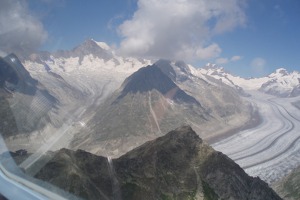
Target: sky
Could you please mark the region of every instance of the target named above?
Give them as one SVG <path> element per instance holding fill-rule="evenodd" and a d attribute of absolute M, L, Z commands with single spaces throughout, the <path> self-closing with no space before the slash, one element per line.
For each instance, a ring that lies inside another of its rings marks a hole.
<path fill-rule="evenodd" d="M 0 0 L 0 56 L 13 52 L 20 53 L 29 53 L 41 50 L 51 51 L 72 49 L 87 39 L 92 39 L 105 42 L 113 47 L 119 55 L 155 59 L 163 58 L 174 60 L 182 60 L 195 66 L 202 67 L 208 62 L 217 64 L 233 74 L 245 77 L 260 77 L 272 73 L 276 68 L 283 67 L 290 71 L 296 70 L 300 72 L 300 0 L 161 0 L 29 0 Z"/>

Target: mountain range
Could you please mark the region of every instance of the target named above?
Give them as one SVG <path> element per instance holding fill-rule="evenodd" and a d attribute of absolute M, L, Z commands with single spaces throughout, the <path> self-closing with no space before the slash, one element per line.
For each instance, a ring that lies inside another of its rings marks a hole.
<path fill-rule="evenodd" d="M 38 148 L 41 155 L 50 150 L 55 151 L 64 159 L 67 155 L 72 158 L 69 164 L 74 165 L 82 163 L 81 156 L 86 156 L 98 163 L 98 156 L 107 156 L 118 159 L 112 161 L 113 165 L 123 165 L 122 162 L 129 163 L 132 156 L 138 154 L 137 163 L 146 162 L 139 151 L 146 155 L 149 149 L 146 144 L 136 149 L 145 142 L 153 140 L 183 124 L 188 124 L 206 141 L 211 142 L 230 135 L 244 129 L 260 123 L 259 113 L 255 104 L 246 101 L 244 97 L 249 97 L 252 90 L 284 98 L 300 96 L 300 76 L 299 72 L 288 73 L 283 67 L 266 77 L 246 79 L 231 74 L 214 64 L 208 64 L 202 68 L 196 68 L 182 61 L 173 61 L 162 59 L 154 62 L 146 59 L 128 58 L 119 56 L 105 43 L 88 40 L 70 51 L 40 52 L 19 60 L 17 56 L 12 54 L 0 59 L 0 91 L 5 98 L 1 107 L 2 113 L 6 113 L 8 107 L 12 107 L 12 115 L 3 117 L 2 125 L 7 133 L 5 137 L 8 148 L 12 151 L 23 148 L 31 152 L 36 152 Z M 195 195 L 205 199 L 217 199 L 223 196 L 230 198 L 217 189 L 212 187 L 207 178 L 200 181 L 200 193 L 182 190 L 184 198 Z M 264 187 L 259 179 L 246 179 L 244 191 L 251 196 L 245 198 L 258 199 L 254 183 Z M 130 182 L 128 188 L 124 189 L 127 198 L 133 198 L 132 187 L 137 193 L 137 199 L 144 188 L 138 188 Z M 160 198 L 168 200 L 171 188 L 159 192 Z M 92 182 L 86 173 L 80 172 L 80 176 L 88 185 Z M 95 191 L 83 191 L 82 195 L 96 195 L 94 186 L 89 185 L 85 190 L 91 187 Z M 12 124 L 16 115 L 16 129 L 4 126 L 6 123 Z M 104 166 L 107 159 L 103 157 L 99 158 L 99 165 Z M 111 178 L 103 177 L 106 183 L 114 188 L 114 183 L 108 183 Z M 78 177 L 69 174 L 69 178 L 76 182 Z M 123 174 L 122 181 L 132 179 Z M 184 127 L 182 132 L 192 132 L 189 128 Z M 146 183 L 138 182 L 138 185 L 146 184 L 145 188 L 151 187 Z M 67 184 L 62 186 L 71 189 L 73 185 Z M 202 140 L 194 137 L 191 137 L 202 144 Z M 121 172 L 130 170 L 122 166 Z M 40 174 L 39 178 L 45 178 L 46 174 Z M 21 109 L 25 113 L 15 114 Z M 29 162 L 24 166 L 29 166 L 33 163 Z M 58 179 L 52 183 L 59 184 Z M 71 149 L 58 150 L 64 147 Z M 180 197 L 172 194 L 175 199 Z M 240 169 L 235 168 L 240 175 Z M 112 196 L 114 192 L 105 195 Z M 75 188 L 82 187 L 75 184 Z M 176 188 L 183 188 L 177 184 Z M 109 187 L 104 191 L 111 191 Z M 27 134 L 19 134 L 15 137 L 18 132 Z M 293 102 L 298 107 L 298 102 Z M 223 154 L 219 159 L 223 160 Z M 168 139 L 172 141 L 169 134 Z"/>
<path fill-rule="evenodd" d="M 227 72 L 223 68 L 210 64 L 203 68 L 196 68 L 181 61 L 159 60 L 155 62 L 146 59 L 126 58 L 118 56 L 106 43 L 87 40 L 82 44 L 69 51 L 58 51 L 53 53 L 43 52 L 33 54 L 28 58 L 23 58 L 22 63 L 31 76 L 45 87 L 48 93 L 57 100 L 56 111 L 52 113 L 54 123 L 58 126 L 67 122 L 71 124 L 77 123 L 85 125 L 73 133 L 73 137 L 66 145 L 73 149 L 80 148 L 99 154 L 108 153 L 118 156 L 144 142 L 171 130 L 182 124 L 189 124 L 207 141 L 213 140 L 225 133 L 233 133 L 238 130 L 251 126 L 248 122 L 258 121 L 255 107 L 240 97 L 250 95 L 246 92 L 252 89 L 279 96 L 288 97 L 298 95 L 299 81 L 299 72 L 288 73 L 281 68 L 267 77 L 254 79 L 246 79 L 234 76 Z M 100 141 L 102 148 L 98 146 Z M 52 132 L 56 129 L 51 127 Z M 24 140 L 20 138 L 20 143 Z"/>
<path fill-rule="evenodd" d="M 246 90 L 258 90 L 267 94 L 270 94 L 279 97 L 292 97 L 299 96 L 300 94 L 299 90 L 300 86 L 300 73 L 296 71 L 289 73 L 286 69 L 282 68 L 277 69 L 276 71 L 265 77 L 257 78 L 248 78 L 248 79 L 235 76 L 225 71 L 224 68 L 218 66 L 214 64 L 209 63 L 203 68 L 198 69 L 200 73 L 208 75 L 217 79 L 234 88 Z"/>
<path fill-rule="evenodd" d="M 93 118 L 87 122 L 85 127 L 88 131 L 83 130 L 75 136 L 71 146 L 72 149 L 83 149 L 95 153 L 99 155 L 108 154 L 112 156 L 118 156 L 144 142 L 171 130 L 182 124 L 190 124 L 197 130 L 201 130 L 204 138 L 211 137 L 218 133 L 243 124 L 251 117 L 249 106 L 242 103 L 242 101 L 234 90 L 226 85 L 217 83 L 211 84 L 201 78 L 195 77 L 191 74 L 182 74 L 178 70 L 179 66 L 169 61 L 161 60 L 151 65 L 141 68 L 125 79 L 122 85 L 109 96 L 99 107 L 95 109 L 95 114 Z M 162 68 L 166 68 L 174 70 L 173 76 L 171 76 L 168 70 L 163 71 Z M 234 121 L 238 115 L 240 122 Z M 201 95 L 197 94 L 197 91 L 201 91 Z"/>
<path fill-rule="evenodd" d="M 52 53 L 44 52 L 33 54 L 27 58 L 22 58 L 22 63 L 31 76 L 45 87 L 48 93 L 57 100 L 56 109 L 51 112 L 51 117 L 56 125 L 66 124 L 73 127 L 71 137 L 64 145 L 74 149 L 81 148 L 97 154 L 110 153 L 114 156 L 118 156 L 146 141 L 171 130 L 182 124 L 191 124 L 193 128 L 201 133 L 203 138 L 211 138 L 228 131 L 242 127 L 251 117 L 253 110 L 250 105 L 241 99 L 235 89 L 206 75 L 199 76 L 192 71 L 196 69 L 182 61 L 173 62 L 166 60 L 160 60 L 154 63 L 150 60 L 119 57 L 108 45 L 91 40 L 87 40 L 82 44 L 69 51 L 60 51 Z M 59 132 L 53 125 L 37 133 L 43 141 L 47 141 L 49 137 L 48 132 Z M 20 136 L 17 142 L 14 138 L 13 143 L 22 144 L 24 140 L 28 141 L 28 137 Z M 33 145 L 22 148 L 37 148 Z"/>

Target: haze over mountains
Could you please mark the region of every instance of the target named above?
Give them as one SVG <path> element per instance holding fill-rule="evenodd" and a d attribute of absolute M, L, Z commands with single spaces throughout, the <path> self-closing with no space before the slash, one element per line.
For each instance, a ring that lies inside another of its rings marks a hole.
<path fill-rule="evenodd" d="M 84 125 L 80 131 L 75 128 L 72 139 L 66 143 L 74 148 L 80 147 L 95 153 L 102 151 L 96 148 L 92 150 L 89 140 L 95 142 L 106 141 L 103 149 L 107 149 L 106 145 L 119 144 L 132 148 L 143 141 L 156 137 L 163 132 L 167 132 L 182 124 L 190 124 L 196 131 L 201 133 L 201 137 L 208 140 L 215 138 L 222 134 L 236 131 L 252 125 L 258 121 L 258 116 L 254 116 L 257 108 L 241 98 L 249 95 L 248 90 L 257 90 L 277 96 L 290 97 L 298 95 L 299 81 L 299 72 L 289 73 L 281 69 L 267 77 L 255 79 L 246 79 L 233 76 L 215 65 L 209 64 L 204 68 L 196 68 L 181 61 L 160 60 L 152 64 L 151 60 L 119 57 L 106 43 L 89 40 L 69 51 L 60 51 L 52 53 L 42 52 L 31 55 L 29 59 L 23 59 L 24 66 L 29 71 L 31 76 L 40 82 L 57 101 L 59 120 L 62 124 L 69 118 L 69 124 Z M 126 137 L 117 142 L 110 137 L 119 139 L 124 127 L 134 136 L 135 140 L 130 137 Z M 128 145 L 128 141 L 135 143 L 134 145 Z M 89 137 L 90 133 L 95 137 Z"/>
<path fill-rule="evenodd" d="M 225 152 L 251 175 L 261 177 L 270 183 L 279 179 L 300 164 L 297 152 L 299 123 L 300 117 L 297 113 L 300 103 L 300 76 L 299 72 L 288 72 L 282 68 L 266 77 L 246 79 L 232 75 L 216 65 L 209 64 L 203 68 L 196 68 L 182 61 L 159 60 L 154 62 L 146 59 L 126 58 L 119 56 L 105 43 L 88 40 L 71 51 L 45 52 L 37 53 L 22 59 L 23 66 L 18 60 L 22 70 L 21 76 L 28 80 L 31 89 L 16 89 L 14 82 L 15 76 L 9 76 L 11 80 L 1 80 L 1 87 L 5 93 L 11 97 L 12 102 L 19 97 L 25 97 L 29 99 L 27 103 L 28 108 L 38 105 L 33 116 L 37 116 L 44 124 L 31 134 L 20 134 L 16 137 L 8 131 L 6 141 L 9 149 L 13 151 L 23 148 L 36 154 L 20 165 L 26 170 L 38 159 L 50 150 L 55 151 L 64 147 L 74 150 L 81 149 L 97 155 L 118 157 L 148 141 L 159 137 L 183 124 L 189 124 L 204 140 L 214 144 L 217 149 Z M 16 61 L 17 57 L 11 55 L 2 60 L 8 60 L 12 58 Z M 2 77 L 6 77 L 5 68 L 1 69 Z M 294 156 L 293 162 L 288 162 L 290 156 Z M 25 120 L 25 124 L 36 124 Z M 27 91 L 35 91 L 31 95 Z M 19 129 L 20 133 L 27 132 Z M 280 164 L 288 161 L 287 165 Z M 22 121 L 24 117 L 17 120 Z"/>
<path fill-rule="evenodd" d="M 107 150 L 109 145 L 112 152 L 123 146 L 128 147 L 120 152 L 114 152 L 118 155 L 125 152 L 144 141 L 171 130 L 182 124 L 190 124 L 196 131 L 201 133 L 201 137 L 208 140 L 215 138 L 222 134 L 236 131 L 250 126 L 258 120 L 255 107 L 240 97 L 249 95 L 247 90 L 258 90 L 278 96 L 298 96 L 299 80 L 299 72 L 294 72 L 290 74 L 282 69 L 267 77 L 255 79 L 246 79 L 233 76 L 215 65 L 209 64 L 204 68 L 196 68 L 181 61 L 159 60 L 153 64 L 151 60 L 119 57 L 106 43 L 87 40 L 82 44 L 69 51 L 60 51 L 52 53 L 42 52 L 31 55 L 28 59 L 23 60 L 25 68 L 29 71 L 31 76 L 43 84 L 47 90 L 58 102 L 60 122 L 64 123 L 68 117 L 73 119 L 67 123 L 84 125 L 80 131 L 74 130 L 74 137 L 65 144 L 75 148 L 79 147 L 100 154 L 101 149 L 92 147 L 90 143 L 105 142 L 102 149 Z M 131 134 L 120 140 L 124 127 Z M 118 144 L 113 148 L 110 144 Z"/>
<path fill-rule="evenodd" d="M 13 53 L 4 58 L 0 58 L 0 88 L 2 109 L 1 116 L 1 132 L 4 137 L 15 136 L 19 133 L 23 133 L 27 135 L 31 133 L 35 130 L 41 129 L 51 122 L 49 111 L 55 108 L 57 101 L 55 97 L 51 95 L 43 85 L 38 81 L 32 78 L 28 71 L 23 66 L 18 58 Z M 13 123 L 16 126 L 12 126 Z"/>
<path fill-rule="evenodd" d="M 106 142 L 102 147 L 106 152 L 108 148 L 112 151 L 126 147 L 123 151 L 112 153 L 119 155 L 136 146 L 144 141 L 171 130 L 182 124 L 191 124 L 195 130 L 201 130 L 202 137 L 207 138 L 241 127 L 250 119 L 253 111 L 247 103 L 242 100 L 234 89 L 208 76 L 193 74 L 196 69 L 180 61 L 174 62 L 166 60 L 160 60 L 147 67 L 152 61 L 130 58 L 118 57 L 106 44 L 88 40 L 71 51 L 60 51 L 52 54 L 45 52 L 31 56 L 31 60 L 25 60 L 24 64 L 34 77 L 40 80 L 60 102 L 64 109 L 71 113 L 80 105 L 89 111 L 83 120 L 86 125 L 83 130 L 78 133 L 70 144 L 74 148 L 82 148 L 99 154 L 102 150 L 93 146 L 101 142 Z M 122 133 L 125 127 L 129 134 L 125 138 Z"/>

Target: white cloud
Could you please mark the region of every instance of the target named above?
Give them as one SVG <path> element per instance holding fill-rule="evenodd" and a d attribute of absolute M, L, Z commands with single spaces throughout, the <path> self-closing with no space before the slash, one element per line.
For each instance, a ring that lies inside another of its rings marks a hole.
<path fill-rule="evenodd" d="M 227 0 L 225 1 L 214 1 L 210 2 L 215 5 L 214 6 L 215 10 L 212 12 L 218 12 L 216 13 L 217 17 L 217 20 L 213 29 L 214 34 L 218 34 L 222 33 L 226 31 L 233 30 L 236 26 L 241 25 L 245 25 L 246 19 L 245 13 L 244 12 L 242 8 L 245 7 L 245 1 L 241 0 L 240 1 L 236 0 Z"/>
<path fill-rule="evenodd" d="M 212 36 L 233 30 L 234 28 L 245 24 L 245 16 L 243 8 L 244 4 L 244 0 L 224 0 L 220 1 L 202 0 L 138 0 L 138 8 L 131 19 L 124 22 L 119 27 L 119 31 L 123 39 L 120 45 L 120 52 L 129 55 L 170 58 L 173 59 L 210 59 L 218 56 L 221 50 L 218 44 L 211 42 Z"/>
<path fill-rule="evenodd" d="M 217 63 L 215 64 L 222 65 L 220 64 L 225 64 L 229 62 L 228 58 L 217 58 L 215 62 Z"/>
<path fill-rule="evenodd" d="M 213 58 L 218 56 L 221 52 L 222 51 L 220 47 L 215 43 L 214 43 L 207 47 L 204 47 L 196 49 L 196 54 L 197 58 L 205 60 Z"/>
<path fill-rule="evenodd" d="M 264 67 L 266 63 L 265 59 L 264 59 L 260 57 L 256 57 L 258 58 L 254 58 L 251 63 L 251 66 L 254 67 Z"/>
<path fill-rule="evenodd" d="M 30 13 L 27 6 L 26 1 L 22 0 L 13 0 L 15 1 L 7 0 L 1 0 L 0 3 L 0 51 L 8 53 L 27 54 L 31 52 L 35 49 L 40 46 L 43 41 L 47 38 L 47 33 L 44 29 L 42 23 L 34 16 Z"/>
<path fill-rule="evenodd" d="M 236 56 L 232 56 L 229 60 L 229 58 L 220 57 L 215 60 L 215 63 L 219 65 L 226 64 L 230 62 L 234 62 L 239 60 L 243 58 L 242 57 L 237 55 L 234 55 Z"/>
<path fill-rule="evenodd" d="M 237 55 L 235 56 L 231 56 L 233 57 L 229 60 L 233 61 L 237 61 L 242 59 L 242 57 Z"/>
<path fill-rule="evenodd" d="M 254 58 L 251 63 L 251 65 L 252 69 L 255 73 L 260 74 L 264 73 L 266 65 L 266 60 L 260 57 L 256 57 L 258 58 Z"/>

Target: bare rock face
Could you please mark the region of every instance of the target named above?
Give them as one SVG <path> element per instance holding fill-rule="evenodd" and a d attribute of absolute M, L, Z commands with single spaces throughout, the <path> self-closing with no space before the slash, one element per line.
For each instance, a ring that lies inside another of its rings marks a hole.
<path fill-rule="evenodd" d="M 55 153 L 52 159 L 36 174 L 36 178 L 49 182 L 71 193 L 87 199 L 143 199 L 147 200 L 166 199 L 228 199 L 271 200 L 281 199 L 267 184 L 258 178 L 254 178 L 249 176 L 235 163 L 225 155 L 214 150 L 200 139 L 198 135 L 188 126 L 183 126 L 161 137 L 146 143 L 122 156 L 117 159 L 112 159 L 94 155 L 81 150 L 74 151 L 63 149 Z"/>
<path fill-rule="evenodd" d="M 141 92 L 139 93 L 148 92 L 154 90 L 158 91 L 162 94 L 166 96 L 170 91 L 174 91 L 173 97 L 171 99 L 175 101 L 184 103 L 200 105 L 200 104 L 196 99 L 191 96 L 187 94 L 176 85 L 168 76 L 163 73 L 159 67 L 155 65 L 145 67 L 140 69 L 136 72 L 127 78 L 122 85 L 123 89 L 119 98 L 125 97 L 128 93 L 134 93 Z"/>
<path fill-rule="evenodd" d="M 287 200 L 298 200 L 300 196 L 300 166 L 299 166 L 295 169 L 285 177 L 283 178 L 277 182 L 272 186 L 277 193 L 283 198 Z"/>

